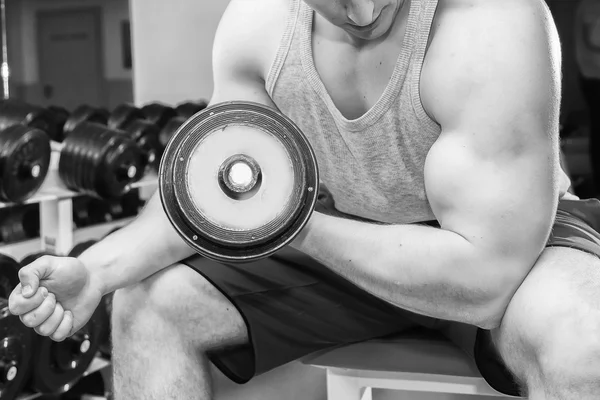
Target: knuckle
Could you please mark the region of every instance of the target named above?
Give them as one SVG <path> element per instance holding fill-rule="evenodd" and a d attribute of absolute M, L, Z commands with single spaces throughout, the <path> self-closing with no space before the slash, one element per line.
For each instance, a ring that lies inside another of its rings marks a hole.
<path fill-rule="evenodd" d="M 45 326 L 41 326 L 35 329 L 36 333 L 37 333 L 42 336 L 48 336 L 53 332 L 51 332 L 49 327 Z"/>
<path fill-rule="evenodd" d="M 24 325 L 31 328 L 34 327 L 33 318 L 31 315 L 25 315 L 21 317 L 21 320 Z"/>

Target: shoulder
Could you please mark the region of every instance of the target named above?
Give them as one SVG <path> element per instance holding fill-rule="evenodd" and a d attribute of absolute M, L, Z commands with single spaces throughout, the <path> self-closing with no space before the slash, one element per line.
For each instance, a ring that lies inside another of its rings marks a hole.
<path fill-rule="evenodd" d="M 548 96 L 546 88 L 550 87 L 560 91 L 560 67 L 561 59 L 560 40 L 549 9 L 543 0 L 440 0 L 432 32 L 432 37 L 422 70 L 421 85 L 422 102 L 429 114 L 452 113 L 468 97 L 488 91 L 498 94 L 503 90 L 512 88 L 514 92 L 523 91 L 523 99 L 531 100 L 534 96 Z M 496 100 L 514 101 L 510 96 L 502 96 Z M 505 95 L 514 94 L 506 90 Z"/>
<path fill-rule="evenodd" d="M 261 76 L 265 75 L 272 61 L 275 57 L 289 16 L 292 0 L 231 0 L 225 12 L 222 17 L 217 30 L 213 50 L 213 61 L 215 69 L 222 68 L 232 69 L 240 73 L 253 73 Z"/>

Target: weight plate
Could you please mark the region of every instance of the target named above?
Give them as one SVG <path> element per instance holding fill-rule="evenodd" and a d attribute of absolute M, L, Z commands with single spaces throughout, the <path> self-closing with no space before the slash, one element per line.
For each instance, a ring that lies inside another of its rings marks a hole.
<path fill-rule="evenodd" d="M 142 109 L 142 111 L 149 122 L 154 125 L 159 129 L 163 127 L 169 120 L 178 115 L 177 111 L 174 108 L 162 103 L 158 102 L 154 102 L 146 105 Z"/>
<path fill-rule="evenodd" d="M 73 199 L 72 212 L 73 210 L 73 221 L 77 228 L 82 228 L 91 225 L 91 220 L 89 215 L 88 208 L 91 198 L 86 196 L 81 196 Z"/>
<path fill-rule="evenodd" d="M 206 101 L 202 100 L 196 102 L 186 102 L 179 104 L 176 108 L 177 114 L 185 118 L 186 120 L 190 118 L 197 113 L 205 109 L 208 105 Z"/>
<path fill-rule="evenodd" d="M 21 125 L 15 125 L 6 129 L 0 133 L 0 200 L 10 202 L 22 202 L 34 195 L 40 188 L 48 172 L 50 161 L 51 151 L 49 138 L 43 131 Z"/>
<path fill-rule="evenodd" d="M 259 104 L 246 102 L 228 102 L 209 107 L 186 122 L 169 142 L 160 166 L 159 179 L 159 190 L 163 207 L 169 219 L 182 238 L 200 254 L 218 261 L 245 262 L 265 257 L 275 252 L 293 240 L 309 219 L 316 203 L 318 188 L 318 169 L 315 155 L 306 138 L 291 120 L 274 110 Z"/>
<path fill-rule="evenodd" d="M 60 142 L 64 139 L 64 126 L 70 115 L 70 112 L 66 109 L 62 107 L 58 106 L 50 106 L 46 108 L 48 112 L 51 113 L 54 119 L 57 131 L 57 137 L 53 139 Z"/>
<path fill-rule="evenodd" d="M 109 115 L 107 110 L 100 108 L 93 107 L 88 105 L 81 105 L 73 111 L 66 121 L 64 127 L 65 134 L 67 135 L 77 128 L 77 126 L 83 122 L 89 122 L 98 124 L 103 125 L 107 124 Z"/>
<path fill-rule="evenodd" d="M 102 168 L 102 163 L 107 154 L 108 151 L 116 139 L 120 132 L 110 130 L 104 126 L 103 130 L 98 130 L 89 141 L 89 150 L 86 155 L 86 159 L 87 163 L 85 171 L 85 186 L 97 196 L 98 194 L 96 190 L 95 183 L 99 176 L 101 176 L 106 173 Z"/>
<path fill-rule="evenodd" d="M 0 131 L 17 124 L 23 125 L 39 129 L 46 133 L 53 141 L 59 139 L 58 125 L 53 115 L 47 110 L 41 107 L 32 105 L 16 99 L 9 99 L 0 102 Z"/>
<path fill-rule="evenodd" d="M 160 131 L 158 127 L 149 121 L 143 120 L 136 120 L 129 124 L 127 131 L 129 137 L 135 141 L 142 151 L 146 159 L 146 164 L 147 164 L 153 167 L 157 167 L 160 160 L 161 147 L 158 138 Z"/>
<path fill-rule="evenodd" d="M 123 135 L 116 135 L 114 139 L 113 145 L 108 149 L 101 165 L 102 174 L 98 174 L 95 184 L 96 191 L 100 197 L 105 199 L 120 198 L 129 190 L 129 185 L 140 180 L 143 177 L 146 166 L 144 155 L 135 142 Z"/>
<path fill-rule="evenodd" d="M 46 394 L 59 394 L 68 391 L 83 375 L 94 359 L 101 344 L 105 342 L 109 323 L 108 315 L 105 308 L 100 304 L 86 325 L 76 333 L 62 342 L 55 342 L 47 337 L 40 337 L 36 351 L 33 355 L 34 365 L 31 382 L 32 386 L 36 391 Z"/>
<path fill-rule="evenodd" d="M 18 273 L 20 266 L 14 259 L 4 255 L 0 255 L 0 399 L 5 400 L 16 399 L 24 389 L 30 376 L 32 365 L 31 355 L 34 351 L 36 336 L 33 330 L 25 326 L 18 317 L 11 315 L 8 309 L 8 298 L 13 289 L 19 284 Z"/>
<path fill-rule="evenodd" d="M 180 116 L 171 119 L 161 130 L 159 134 L 159 141 L 162 147 L 165 148 L 171 138 L 182 125 L 186 122 L 187 118 Z"/>
<path fill-rule="evenodd" d="M 13 243 L 22 241 L 28 239 L 39 237 L 40 226 L 39 211 L 39 207 L 36 205 L 29 205 L 21 207 L 14 206 L 10 208 L 8 213 L 4 214 L 0 222 L 0 234 L 1 238 L 4 243 Z"/>
<path fill-rule="evenodd" d="M 125 103 L 116 107 L 110 115 L 108 121 L 108 128 L 115 130 L 123 130 L 127 128 L 130 123 L 136 120 L 142 120 L 147 119 L 142 111 L 142 110 L 133 105 L 134 104 Z"/>

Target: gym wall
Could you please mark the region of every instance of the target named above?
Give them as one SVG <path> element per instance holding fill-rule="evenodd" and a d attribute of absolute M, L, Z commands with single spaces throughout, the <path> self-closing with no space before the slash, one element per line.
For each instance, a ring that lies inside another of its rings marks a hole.
<path fill-rule="evenodd" d="M 9 40 L 9 59 L 11 70 L 11 84 L 14 96 L 32 103 L 40 103 L 42 98 L 42 87 L 39 76 L 37 13 L 52 10 L 70 10 L 93 7 L 101 9 L 101 34 L 103 65 L 103 71 L 106 89 L 105 104 L 96 104 L 100 106 L 113 107 L 120 103 L 132 100 L 132 70 L 124 68 L 122 56 L 121 23 L 129 18 L 129 0 L 7 0 L 7 32 Z"/>
<path fill-rule="evenodd" d="M 132 27 L 134 70 L 134 98 L 137 105 L 159 99 L 168 103 L 176 103 L 185 99 L 210 98 L 213 90 L 212 71 L 212 46 L 219 21 L 228 3 L 226 0 L 130 0 Z"/>

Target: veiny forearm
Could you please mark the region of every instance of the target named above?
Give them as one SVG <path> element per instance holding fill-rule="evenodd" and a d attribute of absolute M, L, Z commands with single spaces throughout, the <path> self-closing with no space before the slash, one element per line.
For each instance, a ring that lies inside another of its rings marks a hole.
<path fill-rule="evenodd" d="M 485 257 L 467 240 L 454 232 L 421 225 L 377 225 L 315 213 L 307 226 L 291 245 L 314 258 L 335 272 L 372 294 L 404 309 L 427 316 L 473 324 L 481 326 L 487 324 L 491 306 L 506 285 L 503 275 L 500 261 Z"/>
<path fill-rule="evenodd" d="M 90 248 L 79 257 L 82 262 L 102 285 L 104 293 L 109 293 L 121 288 L 134 284 L 175 263 L 194 254 L 193 250 L 181 239 L 168 220 L 163 210 L 158 193 L 155 193 L 137 219 L 125 227 L 114 233 Z"/>

